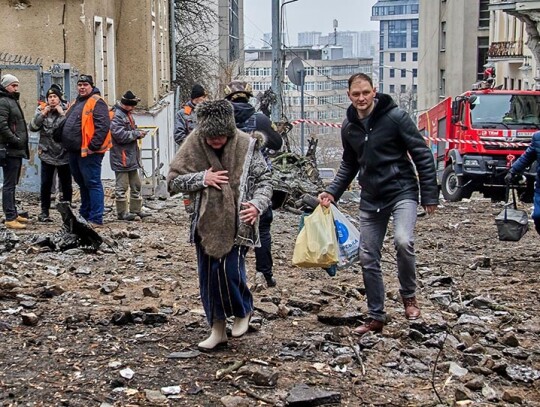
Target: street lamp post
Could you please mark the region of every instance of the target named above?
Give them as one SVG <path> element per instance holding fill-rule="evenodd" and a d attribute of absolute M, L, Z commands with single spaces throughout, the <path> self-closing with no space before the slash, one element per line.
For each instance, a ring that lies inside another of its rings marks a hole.
<path fill-rule="evenodd" d="M 408 112 L 410 116 L 414 119 L 414 102 L 416 93 L 414 90 L 414 71 L 410 69 L 394 67 L 395 66 L 382 65 L 383 68 L 399 70 L 409 72 L 411 73 L 411 85 L 410 96 L 408 106 L 409 104 Z"/>

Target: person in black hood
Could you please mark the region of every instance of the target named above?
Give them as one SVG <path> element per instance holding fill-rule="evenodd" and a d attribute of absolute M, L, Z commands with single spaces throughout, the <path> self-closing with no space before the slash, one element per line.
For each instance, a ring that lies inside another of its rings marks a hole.
<path fill-rule="evenodd" d="M 326 207 L 338 200 L 357 174 L 361 191 L 360 214 L 360 257 L 368 306 L 368 318 L 364 324 L 354 330 L 355 334 L 362 335 L 370 331 L 381 332 L 386 318 L 384 307 L 384 286 L 381 268 L 381 251 L 389 220 L 393 218 L 394 234 L 394 243 L 397 253 L 397 268 L 401 294 L 405 309 L 406 318 L 412 320 L 420 317 L 420 310 L 415 296 L 416 284 L 414 237 L 419 191 L 422 205 L 428 215 L 434 214 L 438 203 L 438 189 L 434 161 L 430 151 L 414 123 L 407 113 L 398 108 L 390 96 L 375 91 L 371 78 L 364 73 L 351 75 L 348 82 L 348 96 L 352 103 L 347 110 L 347 116 L 342 125 L 341 137 L 344 150 L 339 170 L 334 180 L 319 197 L 319 202 Z"/>
<path fill-rule="evenodd" d="M 5 216 L 5 227 L 12 229 L 25 229 L 28 221 L 26 217 L 19 215 L 16 205 L 15 192 L 21 173 L 22 163 L 22 159 L 29 159 L 28 135 L 27 126 L 22 109 L 19 103 L 19 80 L 14 75 L 6 74 L 1 77 L 0 84 L 0 157 L 3 176 L 2 199 L 2 205 Z"/>
<path fill-rule="evenodd" d="M 225 87 L 225 99 L 229 100 L 233 104 L 236 125 L 238 129 L 250 134 L 256 131 L 261 132 L 264 136 L 265 140 L 262 146 L 262 151 L 269 164 L 268 154 L 281 149 L 283 141 L 282 137 L 274 128 L 269 118 L 260 112 L 256 112 L 254 107 L 249 103 L 249 99 L 253 96 L 250 85 L 244 81 L 234 80 Z M 264 276 L 268 286 L 272 287 L 276 286 L 276 281 L 273 275 L 273 262 L 271 250 L 272 239 L 271 236 L 271 224 L 273 220 L 273 212 L 271 206 L 260 216 L 259 230 L 261 243 L 261 247 L 255 249 L 256 263 L 256 271 L 260 273 Z"/>

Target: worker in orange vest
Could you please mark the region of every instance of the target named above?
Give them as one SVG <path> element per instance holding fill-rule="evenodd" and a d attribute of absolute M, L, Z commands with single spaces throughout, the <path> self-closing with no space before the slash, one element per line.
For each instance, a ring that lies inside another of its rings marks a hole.
<path fill-rule="evenodd" d="M 195 84 L 192 88 L 190 100 L 181 107 L 177 113 L 175 122 L 174 137 L 176 143 L 179 147 L 181 144 L 188 135 L 197 125 L 195 110 L 196 105 L 206 100 L 207 96 L 206 92 L 203 86 L 199 84 Z"/>
<path fill-rule="evenodd" d="M 104 192 L 101 177 L 102 162 L 104 155 L 112 146 L 110 130 L 110 120 L 109 107 L 101 96 L 98 88 L 94 87 L 93 77 L 89 75 L 80 75 L 77 84 L 78 96 L 72 103 L 66 114 L 66 119 L 61 135 L 61 142 L 68 152 L 70 168 L 74 179 L 80 187 L 81 201 L 79 212 L 82 217 L 95 227 L 103 226 L 104 200 Z"/>

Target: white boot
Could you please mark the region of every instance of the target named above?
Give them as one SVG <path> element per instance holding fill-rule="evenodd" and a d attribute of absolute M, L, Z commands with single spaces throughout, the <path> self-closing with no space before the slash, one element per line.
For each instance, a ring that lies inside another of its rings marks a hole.
<path fill-rule="evenodd" d="M 235 317 L 232 329 L 232 336 L 235 337 L 240 337 L 245 334 L 248 330 L 249 328 L 249 324 L 251 317 L 251 313 L 242 318 L 236 317 Z"/>
<path fill-rule="evenodd" d="M 211 335 L 204 341 L 198 344 L 198 348 L 203 351 L 211 350 L 221 345 L 226 345 L 227 341 L 226 326 L 226 320 L 214 320 L 211 330 Z"/>

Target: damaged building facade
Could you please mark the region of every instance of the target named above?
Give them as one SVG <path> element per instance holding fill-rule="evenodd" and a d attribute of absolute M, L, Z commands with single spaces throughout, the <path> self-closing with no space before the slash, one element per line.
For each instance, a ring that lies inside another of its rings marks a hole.
<path fill-rule="evenodd" d="M 151 136 L 143 139 L 143 171 L 151 178 L 158 172 L 161 163 L 166 169 L 175 152 L 174 141 L 168 136 L 173 132 L 175 105 L 174 94 L 171 90 L 172 77 L 171 36 L 172 25 L 171 20 L 173 2 L 168 0 L 138 0 L 129 2 L 102 0 L 67 1 L 63 0 L 0 0 L 3 23 L 0 27 L 0 74 L 12 73 L 21 80 L 21 105 L 28 122 L 34 113 L 37 101 L 43 96 L 52 82 L 62 85 L 67 98 L 72 99 L 77 95 L 76 82 L 79 74 L 91 74 L 104 99 L 112 106 L 128 88 L 142 99 L 135 112 L 136 122 L 141 126 L 149 126 Z M 39 188 L 39 161 L 35 155 L 39 135 L 33 134 L 30 139 L 32 155 L 29 161 L 25 162 L 21 188 L 32 191 Z M 103 179 L 115 179 L 106 158 L 104 162 Z M 157 184 L 156 179 L 145 179 L 145 186 L 154 189 Z"/>

